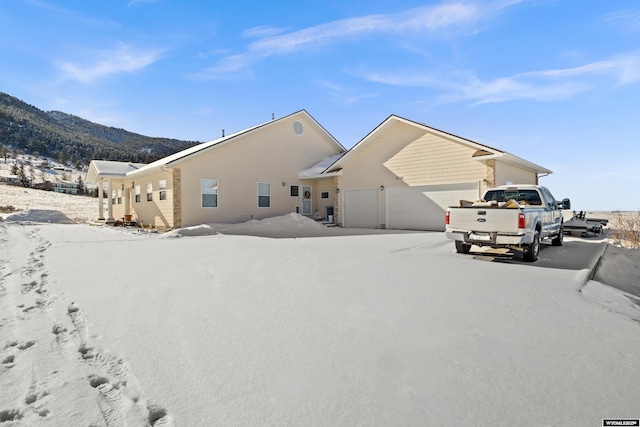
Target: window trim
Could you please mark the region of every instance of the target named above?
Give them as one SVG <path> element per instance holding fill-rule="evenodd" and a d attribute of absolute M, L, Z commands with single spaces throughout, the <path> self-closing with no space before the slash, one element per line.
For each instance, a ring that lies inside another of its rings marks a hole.
<path fill-rule="evenodd" d="M 205 209 L 212 208 L 219 208 L 219 180 L 216 178 L 201 178 L 201 187 L 200 191 L 201 195 L 200 200 L 200 207 Z M 215 206 L 204 206 L 204 195 L 215 195 Z M 204 182 L 211 182 L 215 181 L 216 185 L 215 186 L 215 190 L 208 188 L 209 192 L 205 192 L 205 187 Z"/>
<path fill-rule="evenodd" d="M 268 182 L 258 182 L 257 185 L 257 207 L 262 209 L 263 208 L 271 208 L 271 184 Z M 268 194 L 261 194 L 260 190 L 261 184 L 269 186 L 268 187 Z M 263 198 L 268 197 L 267 202 L 268 200 L 268 206 L 261 206 L 260 199 L 261 201 L 261 197 Z"/>
<path fill-rule="evenodd" d="M 321 199 L 329 199 L 330 197 L 330 192 L 328 191 L 324 191 L 322 192 L 321 193 Z M 326 198 L 325 196 L 326 194 Z"/>
<path fill-rule="evenodd" d="M 154 183 L 150 182 L 148 183 L 147 184 L 147 190 L 146 194 L 147 196 L 146 198 L 147 202 L 152 202 L 153 200 L 153 184 Z"/>
<path fill-rule="evenodd" d="M 159 199 L 160 201 L 164 201 L 166 200 L 167 192 L 167 181 L 168 180 L 164 179 L 163 180 L 159 180 Z"/>
<path fill-rule="evenodd" d="M 134 203 L 140 203 L 141 201 L 141 188 L 139 184 L 137 186 L 136 184 L 134 188 L 135 194 Z"/>
<path fill-rule="evenodd" d="M 296 184 L 296 185 L 291 184 L 290 187 L 290 197 L 298 198 L 300 194 L 300 186 Z M 293 193 L 294 187 L 295 189 L 295 196 Z"/>

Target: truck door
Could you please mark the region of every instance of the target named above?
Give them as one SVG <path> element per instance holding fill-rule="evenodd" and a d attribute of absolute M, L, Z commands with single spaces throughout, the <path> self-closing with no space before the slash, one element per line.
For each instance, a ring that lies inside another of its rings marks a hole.
<path fill-rule="evenodd" d="M 542 196 L 546 206 L 545 213 L 546 217 L 544 221 L 543 228 L 546 228 L 546 235 L 553 235 L 557 234 L 560 228 L 561 224 L 562 212 L 558 208 L 556 200 L 547 188 L 543 187 L 540 188 Z"/>

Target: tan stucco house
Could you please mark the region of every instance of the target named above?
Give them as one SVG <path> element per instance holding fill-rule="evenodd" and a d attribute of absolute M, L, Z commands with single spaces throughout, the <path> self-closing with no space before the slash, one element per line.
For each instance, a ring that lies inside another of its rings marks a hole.
<path fill-rule="evenodd" d="M 537 184 L 540 176 L 549 175 L 551 171 L 508 153 L 393 115 L 388 118 L 348 151 L 303 109 L 288 116 L 190 148 L 147 165 L 118 162 L 92 161 L 85 180 L 107 187 L 107 220 L 130 217 L 143 226 L 174 228 L 214 222 L 233 223 L 297 212 L 307 216 L 324 218 L 346 227 L 443 230 L 446 206 L 459 204 L 459 200 L 477 200 L 486 188 L 510 183 Z M 100 218 L 104 218 L 103 203 L 100 199 Z"/>
<path fill-rule="evenodd" d="M 337 175 L 337 190 L 336 222 L 345 227 L 388 228 L 396 229 L 443 230 L 446 207 L 458 204 L 460 200 L 476 200 L 490 187 L 512 183 L 527 184 L 537 184 L 540 176 L 549 175 L 551 171 L 503 151 L 462 138 L 398 116 L 393 115 L 388 118 L 327 169 L 323 173 Z"/>
<path fill-rule="evenodd" d="M 335 193 L 332 181 L 320 180 L 306 184 L 299 176 L 300 172 L 312 167 L 326 159 L 346 151 L 313 117 L 303 110 L 287 116 L 195 146 L 146 165 L 105 161 L 91 161 L 85 180 L 107 187 L 107 221 L 129 218 L 143 226 L 162 228 L 175 228 L 207 223 L 232 223 L 282 215 L 292 212 L 313 216 L 320 205 L 324 206 L 317 191 Z M 99 201 L 100 218 L 104 219 L 103 202 Z"/>

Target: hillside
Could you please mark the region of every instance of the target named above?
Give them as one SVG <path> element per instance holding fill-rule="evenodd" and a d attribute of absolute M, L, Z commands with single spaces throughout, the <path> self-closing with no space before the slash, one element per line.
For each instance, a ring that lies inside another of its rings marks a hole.
<path fill-rule="evenodd" d="M 8 149 L 22 150 L 27 153 L 59 159 L 78 161 L 83 164 L 87 164 L 93 159 L 128 161 L 148 163 L 194 145 L 199 142 L 145 136 L 117 128 L 104 126 L 63 112 L 55 111 L 45 112 L 5 93 L 0 92 L 0 144 Z"/>

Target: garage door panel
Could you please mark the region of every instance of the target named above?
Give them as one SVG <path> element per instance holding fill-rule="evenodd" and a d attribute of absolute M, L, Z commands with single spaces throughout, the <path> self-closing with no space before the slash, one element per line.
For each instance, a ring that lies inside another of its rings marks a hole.
<path fill-rule="evenodd" d="M 380 191 L 377 189 L 365 189 L 363 190 L 347 190 L 344 194 L 344 208 L 345 216 L 344 227 L 370 228 L 379 228 L 379 195 Z"/>
<path fill-rule="evenodd" d="M 453 205 L 458 205 L 460 199 L 475 200 L 478 196 L 478 182 L 470 183 L 428 186 L 402 187 L 392 187 L 388 189 L 387 196 L 388 228 L 401 229 L 432 230 L 444 230 L 444 218 L 447 207 Z"/>

